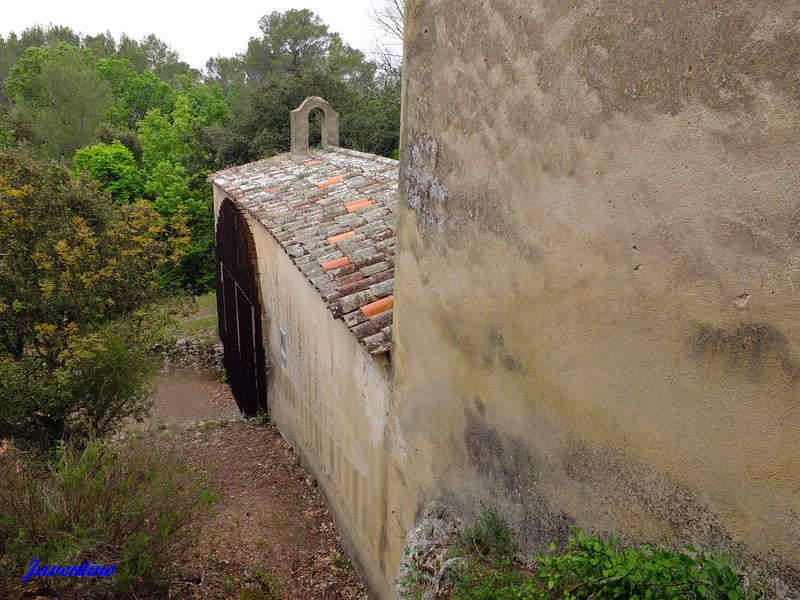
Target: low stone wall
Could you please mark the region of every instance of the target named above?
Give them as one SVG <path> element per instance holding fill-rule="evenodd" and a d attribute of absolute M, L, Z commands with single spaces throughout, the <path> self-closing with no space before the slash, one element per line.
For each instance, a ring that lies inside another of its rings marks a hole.
<path fill-rule="evenodd" d="M 160 353 L 163 359 L 163 372 L 186 371 L 209 374 L 219 378 L 224 375 L 224 352 L 222 344 L 218 339 L 208 340 L 198 340 L 182 338 L 177 340 L 173 345 L 160 348 Z"/>

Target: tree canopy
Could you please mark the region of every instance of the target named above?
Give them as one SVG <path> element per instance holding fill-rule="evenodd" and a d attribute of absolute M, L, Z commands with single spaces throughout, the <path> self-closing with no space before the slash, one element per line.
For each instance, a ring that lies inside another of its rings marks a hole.
<path fill-rule="evenodd" d="M 33 27 L 0 39 L 0 144 L 27 144 L 38 157 L 60 159 L 77 176 L 89 176 L 120 205 L 145 200 L 165 219 L 181 215 L 187 220 L 191 241 L 180 261 L 161 276 L 161 284 L 173 290 L 200 291 L 213 283 L 213 224 L 210 189 L 205 177 L 212 171 L 289 150 L 289 112 L 310 95 L 324 95 L 342 116 L 340 138 L 343 146 L 390 156 L 399 146 L 399 73 L 391 72 L 346 43 L 309 9 L 264 14 L 258 24 L 261 31 L 235 56 L 210 58 L 203 73 L 189 67 L 168 43 L 151 34 L 139 40 L 123 35 L 118 39 L 107 32 L 81 36 L 65 26 Z M 311 121 L 311 136 L 319 138 L 319 123 Z"/>

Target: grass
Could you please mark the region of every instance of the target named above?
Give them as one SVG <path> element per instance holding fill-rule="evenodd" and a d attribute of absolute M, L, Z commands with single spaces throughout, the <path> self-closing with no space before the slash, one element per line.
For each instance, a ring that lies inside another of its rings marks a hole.
<path fill-rule="evenodd" d="M 176 327 L 177 337 L 182 337 L 195 338 L 202 334 L 211 333 L 215 335 L 217 330 L 217 318 L 216 297 L 215 292 L 211 291 L 201 296 L 194 297 L 192 302 L 189 306 L 188 311 L 181 316 Z"/>
<path fill-rule="evenodd" d="M 201 296 L 192 297 L 172 298 L 165 301 L 163 308 L 164 312 L 171 313 L 177 312 L 177 316 L 170 319 L 162 334 L 162 339 L 168 342 L 183 338 L 198 340 L 208 340 L 216 338 L 217 332 L 217 313 L 215 292 L 211 291 Z"/>

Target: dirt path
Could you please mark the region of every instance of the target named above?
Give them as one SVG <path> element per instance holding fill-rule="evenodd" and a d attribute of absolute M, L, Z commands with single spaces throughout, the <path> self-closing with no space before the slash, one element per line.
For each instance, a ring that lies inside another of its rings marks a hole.
<path fill-rule="evenodd" d="M 227 385 L 192 375 L 163 376 L 158 383 L 154 418 L 159 427 L 166 427 L 177 449 L 198 472 L 206 473 L 221 500 L 213 517 L 204 524 L 200 540 L 182 567 L 182 575 L 171 591 L 171 596 L 178 598 L 234 598 L 243 600 L 310 599 L 357 599 L 363 591 L 344 552 L 334 524 L 314 481 L 302 468 L 297 457 L 273 426 L 241 420 Z"/>

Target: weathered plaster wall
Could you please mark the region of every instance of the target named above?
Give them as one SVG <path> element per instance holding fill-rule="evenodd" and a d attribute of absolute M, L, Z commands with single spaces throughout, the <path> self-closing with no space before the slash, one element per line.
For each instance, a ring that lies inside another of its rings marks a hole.
<path fill-rule="evenodd" d="M 443 498 L 466 514 L 497 503 L 528 549 L 540 548 L 574 522 L 593 531 L 621 533 L 629 540 L 688 542 L 778 561 L 786 581 L 800 582 L 800 73 L 800 4 L 792 2 L 486 0 L 454 3 L 441 0 L 410 0 L 407 6 L 400 207 L 394 329 L 395 393 L 411 471 L 421 488 L 420 502 Z"/>
<path fill-rule="evenodd" d="M 248 217 L 255 241 L 263 300 L 265 349 L 272 366 L 268 381 L 268 400 L 270 415 L 285 438 L 302 457 L 323 492 L 347 547 L 365 583 L 383 598 L 388 594 L 388 586 L 399 559 L 390 553 L 387 540 L 404 536 L 399 520 L 412 524 L 414 503 L 407 500 L 399 470 L 403 460 L 402 450 L 397 443 L 397 427 L 388 416 L 393 413 L 390 395 L 391 367 L 386 357 L 373 358 L 358 342 L 342 320 L 334 319 L 318 293 L 267 230 L 254 219 Z M 280 329 L 285 333 L 286 364 L 280 358 Z M 224 192 L 215 187 L 216 206 L 224 199 Z"/>

